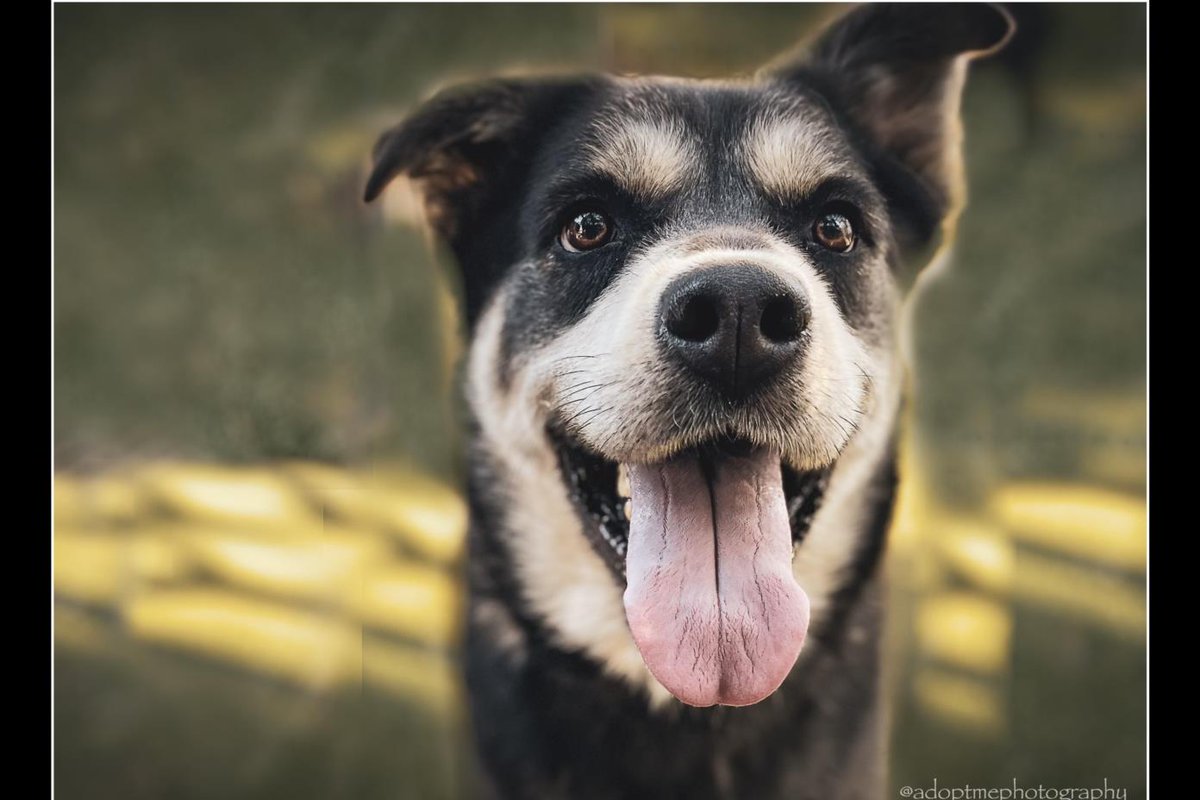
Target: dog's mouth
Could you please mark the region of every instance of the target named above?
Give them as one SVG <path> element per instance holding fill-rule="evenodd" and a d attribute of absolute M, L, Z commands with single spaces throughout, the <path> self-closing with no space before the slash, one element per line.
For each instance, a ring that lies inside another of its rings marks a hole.
<path fill-rule="evenodd" d="M 559 465 L 571 497 L 592 545 L 621 583 L 626 582 L 626 559 L 633 505 L 628 466 L 604 458 L 571 442 L 567 437 L 551 430 L 551 438 L 557 451 Z M 797 471 L 780 460 L 781 483 L 786 502 L 793 547 L 801 545 L 821 504 L 832 467 L 809 471 Z M 730 437 L 689 449 L 686 453 L 710 464 L 720 460 L 722 455 L 747 454 L 754 450 L 753 445 L 742 439 Z"/>
<path fill-rule="evenodd" d="M 808 598 L 793 577 L 791 563 L 818 510 L 831 468 L 801 473 L 785 465 L 777 453 L 739 438 L 725 437 L 684 451 L 664 461 L 650 464 L 617 464 L 579 446 L 560 434 L 552 434 L 566 485 L 592 545 L 625 588 L 625 609 L 631 632 L 649 670 L 674 696 L 691 705 L 747 705 L 765 698 L 781 684 L 797 658 L 808 626 Z"/>

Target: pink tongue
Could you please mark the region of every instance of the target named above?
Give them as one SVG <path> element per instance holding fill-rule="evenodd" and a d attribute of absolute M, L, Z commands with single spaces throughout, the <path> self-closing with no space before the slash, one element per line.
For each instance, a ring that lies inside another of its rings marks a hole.
<path fill-rule="evenodd" d="M 629 466 L 633 510 L 628 545 L 625 608 L 631 632 L 649 670 L 677 699 L 694 706 L 754 704 L 768 696 L 782 683 L 798 657 L 809 623 L 809 600 L 792 575 L 792 543 L 778 456 L 763 448 L 746 457 L 723 456 L 716 462 L 709 481 L 696 457 L 681 457 L 659 465 Z"/>

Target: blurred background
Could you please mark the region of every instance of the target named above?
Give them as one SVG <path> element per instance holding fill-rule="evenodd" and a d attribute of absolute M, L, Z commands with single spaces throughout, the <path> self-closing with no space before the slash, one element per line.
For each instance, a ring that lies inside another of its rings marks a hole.
<path fill-rule="evenodd" d="M 837 9 L 822 5 L 59 6 L 55 6 L 55 779 L 59 798 L 455 798 L 468 791 L 472 766 L 456 664 L 462 543 L 462 407 L 454 388 L 461 345 L 453 268 L 427 244 L 403 192 L 372 208 L 358 201 L 373 138 L 435 87 L 504 69 L 660 72 L 701 77 L 748 73 Z M 913 312 L 913 397 L 905 423 L 903 491 L 890 550 L 893 785 L 1054 786 L 1119 786 L 1142 798 L 1145 762 L 1145 6 L 1066 4 L 1017 6 L 1021 30 L 1004 57 L 974 66 L 964 105 L 970 195 L 951 271 L 924 291 Z"/>

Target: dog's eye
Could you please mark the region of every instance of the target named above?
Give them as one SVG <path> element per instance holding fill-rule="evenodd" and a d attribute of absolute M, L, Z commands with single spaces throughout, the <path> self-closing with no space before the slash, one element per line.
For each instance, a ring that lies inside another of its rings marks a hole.
<path fill-rule="evenodd" d="M 813 235 L 817 242 L 827 249 L 839 253 L 849 252 L 855 245 L 857 237 L 850 219 L 845 214 L 834 211 L 826 211 L 815 222 L 813 228 Z"/>
<path fill-rule="evenodd" d="M 580 252 L 594 249 L 606 243 L 612 236 L 613 226 L 609 217 L 597 210 L 584 210 L 573 215 L 564 226 L 560 236 L 561 245 L 569 251 Z"/>

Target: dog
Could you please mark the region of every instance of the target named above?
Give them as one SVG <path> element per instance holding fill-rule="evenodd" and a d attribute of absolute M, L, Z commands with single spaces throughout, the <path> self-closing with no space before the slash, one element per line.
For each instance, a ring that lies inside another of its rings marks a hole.
<path fill-rule="evenodd" d="M 897 311 L 922 262 L 944 238 L 962 205 L 959 102 L 969 60 L 998 50 L 1012 33 L 1011 17 L 996 5 L 895 5 L 859 6 L 830 24 L 805 48 L 746 80 L 714 81 L 596 75 L 496 80 L 442 91 L 379 139 L 364 195 L 369 202 L 402 173 L 421 191 L 430 224 L 459 263 L 470 343 L 464 372 L 471 420 L 466 680 L 487 795 L 509 798 L 869 798 L 884 794 L 885 713 L 881 688 L 881 558 L 897 483 L 895 431 L 903 378 Z"/>

